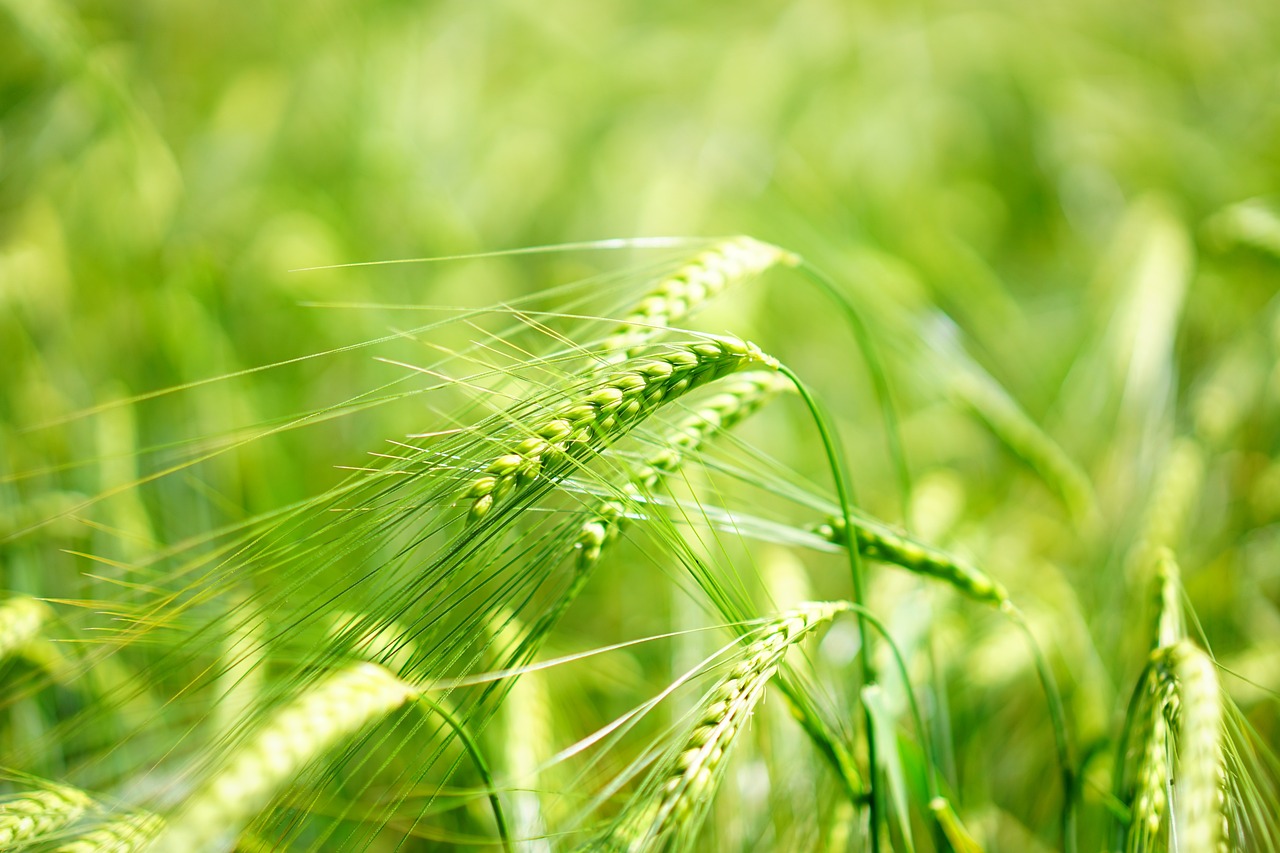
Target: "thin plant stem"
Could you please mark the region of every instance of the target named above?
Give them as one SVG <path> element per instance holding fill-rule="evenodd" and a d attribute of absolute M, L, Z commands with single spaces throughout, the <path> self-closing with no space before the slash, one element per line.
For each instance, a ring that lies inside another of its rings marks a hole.
<path fill-rule="evenodd" d="M 838 436 L 825 411 L 796 373 L 785 365 L 780 365 L 779 371 L 793 383 L 813 418 L 834 480 L 839 504 L 847 529 L 853 529 L 851 508 L 854 502 L 852 485 L 843 466 Z M 879 824 L 883 811 L 876 777 L 877 753 L 870 710 L 863 704 L 862 709 L 867 735 L 867 747 L 869 766 L 867 785 L 872 850 L 879 852 Z M 863 687 L 876 683 L 870 638 L 865 617 L 860 612 L 857 620 L 861 653 Z M 854 605 L 866 607 L 865 585 L 861 558 L 856 547 L 845 548 L 848 557 Z"/>

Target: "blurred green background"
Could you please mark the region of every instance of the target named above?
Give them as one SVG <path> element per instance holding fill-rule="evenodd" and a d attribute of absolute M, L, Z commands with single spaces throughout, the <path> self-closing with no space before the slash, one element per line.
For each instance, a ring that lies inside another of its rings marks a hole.
<path fill-rule="evenodd" d="M 0 540 L 0 587 L 68 598 L 119 593 L 78 578 L 77 549 L 121 560 L 321 490 L 336 480 L 332 466 L 424 422 L 423 411 L 399 407 L 209 459 L 143 490 L 122 487 L 236 440 L 241 431 L 350 399 L 396 375 L 362 355 L 316 360 L 98 411 L 100 404 L 339 347 L 427 321 L 391 308 L 314 307 L 315 303 L 483 305 L 652 257 L 624 252 L 299 273 L 297 267 L 474 252 L 609 237 L 750 234 L 812 258 L 843 285 L 882 333 L 914 471 L 945 498 L 959 490 L 960 538 L 1028 589 L 1040 582 L 1028 553 L 1071 563 L 1081 621 L 1104 648 L 1126 617 L 1117 578 L 1173 433 L 1196 433 L 1213 457 L 1187 550 L 1188 584 L 1211 639 L 1254 680 L 1275 685 L 1280 624 L 1280 483 L 1276 309 L 1280 219 L 1268 198 L 1280 190 L 1280 4 L 1260 0 L 1167 2 L 613 2 L 609 0 L 248 3 L 0 1 Z M 1015 505 L 1028 476 L 985 432 L 941 399 L 918 351 L 885 317 L 939 318 L 954 320 L 956 338 L 1089 473 L 1098 489 L 1104 532 L 1082 535 L 1037 505 Z M 796 278 L 746 287 L 732 319 L 820 386 L 847 421 L 868 506 L 893 517 L 897 495 L 864 376 L 830 354 L 838 328 Z M 1111 724 L 1114 695 L 1098 695 L 1094 734 Z M 1106 660 L 1122 695 L 1134 661 Z M 1242 681 L 1245 706 L 1266 695 Z"/>

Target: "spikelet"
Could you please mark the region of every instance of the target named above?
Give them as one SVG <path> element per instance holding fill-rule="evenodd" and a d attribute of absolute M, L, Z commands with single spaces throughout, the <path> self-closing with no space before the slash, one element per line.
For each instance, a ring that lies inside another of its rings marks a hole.
<path fill-rule="evenodd" d="M 698 720 L 684 739 L 682 748 L 663 765 L 657 777 L 657 790 L 642 789 L 625 809 L 611 835 L 590 845 L 599 849 L 622 849 L 633 853 L 662 846 L 674 835 L 676 847 L 688 846 L 696 836 L 707 805 L 716 793 L 728 754 L 789 649 L 812 630 L 850 607 L 846 602 L 811 602 L 802 604 L 770 621 L 744 650 L 744 658 L 710 692 Z"/>
<path fill-rule="evenodd" d="M 1226 851 L 1229 837 L 1224 716 L 1225 712 L 1215 666 L 1209 656 L 1185 638 L 1152 653 L 1142 697 L 1144 748 L 1138 772 L 1126 849 L 1132 851 L 1150 850 L 1157 840 L 1169 810 L 1169 791 L 1173 797 L 1170 837 L 1176 839 L 1179 850 Z M 1168 744 L 1176 743 L 1176 762 Z"/>
<path fill-rule="evenodd" d="M 1139 714 L 1142 749 L 1132 806 L 1129 830 L 1126 841 L 1126 850 L 1132 853 L 1150 849 L 1158 838 L 1167 810 L 1169 788 L 1172 776 L 1169 717 L 1177 701 L 1175 682 L 1167 670 L 1154 664 L 1148 668 L 1140 698 Z"/>
<path fill-rule="evenodd" d="M 675 346 L 663 354 L 630 363 L 537 420 L 527 434 L 485 465 L 482 475 L 469 482 L 460 498 L 469 505 L 469 521 L 477 522 L 514 491 L 529 485 L 542 476 L 553 479 L 568 470 L 568 464 L 602 448 L 659 408 L 662 404 L 721 377 L 752 367 L 778 368 L 777 362 L 749 343 L 729 338 L 717 338 L 702 342 Z"/>
<path fill-rule="evenodd" d="M 275 713 L 216 769 L 172 815 L 162 833 L 148 849 L 154 853 L 181 851 L 198 853 L 223 838 L 235 833 L 268 804 L 277 791 L 305 767 L 347 737 L 403 705 L 416 691 L 379 666 L 360 662 L 325 677 Z"/>
<path fill-rule="evenodd" d="M 689 455 L 697 452 L 712 437 L 730 428 L 756 411 L 775 395 L 792 385 L 777 373 L 758 371 L 739 375 L 719 393 L 703 402 L 657 442 L 661 448 L 632 470 L 619 498 L 606 499 L 580 530 L 576 544 L 578 573 L 587 571 L 599 560 L 603 548 L 618 535 L 629 506 L 638 502 L 665 477 L 677 471 Z"/>
<path fill-rule="evenodd" d="M 869 558 L 897 565 L 912 572 L 944 581 L 963 594 L 979 601 L 999 606 L 1008 601 L 1008 594 L 1003 585 L 976 567 L 952 555 L 918 542 L 886 525 L 864 518 L 853 518 L 856 544 L 859 552 Z M 834 517 L 814 529 L 816 533 L 831 542 L 843 546 L 849 544 L 844 518 Z"/>
<path fill-rule="evenodd" d="M 41 790 L 24 792 L 0 803 L 0 850 L 7 850 L 17 843 L 37 838 L 58 830 L 75 820 L 94 804 L 90 798 L 80 790 L 60 785 L 51 785 Z"/>
<path fill-rule="evenodd" d="M 73 841 L 57 847 L 54 853 L 141 853 L 163 829 L 163 821 L 159 816 L 144 812 L 136 812 L 119 817 L 82 835 Z"/>
<path fill-rule="evenodd" d="M 1183 641 L 1166 651 L 1166 659 L 1177 681 L 1179 693 L 1178 760 L 1174 789 L 1175 834 L 1182 849 L 1200 851 L 1225 851 L 1228 836 L 1226 798 L 1226 768 L 1223 737 L 1224 725 L 1224 709 L 1215 665 L 1207 655 L 1189 642 Z"/>
<path fill-rule="evenodd" d="M 669 326 L 679 321 L 693 309 L 735 283 L 760 274 L 777 264 L 796 266 L 800 258 L 775 246 L 742 235 L 725 241 L 701 253 L 669 276 L 658 282 L 624 319 L 623 323 L 603 342 L 598 363 L 602 366 L 617 364 L 637 354 L 640 347 Z"/>

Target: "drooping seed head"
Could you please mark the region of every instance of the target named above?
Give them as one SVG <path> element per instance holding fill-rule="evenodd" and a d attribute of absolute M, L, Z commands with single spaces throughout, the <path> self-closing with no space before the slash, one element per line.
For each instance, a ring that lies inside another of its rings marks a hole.
<path fill-rule="evenodd" d="M 580 530 L 577 543 L 578 571 L 586 571 L 598 561 L 604 546 L 618 535 L 630 504 L 640 502 L 645 491 L 653 489 L 662 478 L 678 470 L 688 455 L 696 453 L 709 439 L 733 426 L 757 410 L 775 395 L 791 386 L 788 380 L 775 372 L 755 371 L 736 376 L 721 392 L 703 401 L 656 442 L 660 447 L 631 470 L 620 497 L 605 499 Z"/>
<path fill-rule="evenodd" d="M 708 382 L 751 367 L 779 368 L 777 362 L 752 344 L 734 338 L 716 338 L 708 341 L 682 345 L 650 358 L 639 359 L 620 368 L 616 374 L 599 380 L 588 389 L 557 407 L 532 425 L 531 434 L 517 441 L 483 466 L 480 475 L 469 481 L 460 493 L 460 499 L 469 504 L 469 520 L 479 521 L 512 492 L 533 482 L 540 476 L 555 477 L 568 470 L 571 463 L 603 448 L 664 404 Z"/>
<path fill-rule="evenodd" d="M 74 821 L 93 804 L 91 797 L 76 789 L 61 785 L 51 785 L 44 789 L 22 793 L 0 802 L 0 850 L 6 850 L 22 842 L 38 838 L 56 831 Z"/>
<path fill-rule="evenodd" d="M 776 265 L 796 266 L 799 262 L 798 257 L 775 246 L 743 236 L 729 239 L 701 253 L 655 285 L 624 318 L 623 322 L 602 344 L 598 358 L 602 367 L 618 364 L 637 354 L 639 348 L 666 328 L 680 321 L 690 312 L 731 285 L 760 274 Z"/>
<path fill-rule="evenodd" d="M 955 556 L 919 542 L 888 526 L 865 518 L 854 518 L 853 522 L 856 546 L 861 554 L 869 558 L 897 565 L 912 572 L 942 580 L 968 597 L 998 606 L 1005 604 L 1009 599 L 1007 591 L 1002 584 L 980 569 Z M 844 518 L 833 517 L 814 528 L 814 532 L 835 544 L 847 546 L 849 541 Z"/>
<path fill-rule="evenodd" d="M 1207 655 L 1188 641 L 1182 641 L 1164 653 L 1178 683 L 1179 705 L 1178 759 L 1174 811 L 1176 830 L 1182 849 L 1210 851 L 1225 849 L 1227 812 L 1225 806 L 1226 767 L 1223 740 L 1224 711 L 1216 667 Z"/>
<path fill-rule="evenodd" d="M 673 832 L 687 842 L 697 833 L 702 808 L 714 797 L 727 757 L 737 737 L 752 714 L 789 649 L 812 630 L 850 607 L 846 602 L 811 602 L 801 604 L 767 623 L 744 649 L 742 659 L 713 689 L 704 702 L 697 721 L 684 738 L 681 749 L 670 758 L 657 778 L 657 790 L 641 791 L 625 809 L 609 841 L 630 851 L 643 851 L 661 843 Z"/>
<path fill-rule="evenodd" d="M 1136 779 L 1129 830 L 1126 841 L 1126 849 L 1131 853 L 1146 849 L 1158 835 L 1167 812 L 1169 784 L 1172 776 L 1172 755 L 1169 747 L 1171 735 L 1169 720 L 1173 708 L 1176 704 L 1176 684 L 1166 667 L 1152 665 L 1148 670 L 1140 699 L 1141 705 L 1139 716 L 1142 748 Z"/>
<path fill-rule="evenodd" d="M 333 746 L 404 704 L 416 691 L 383 668 L 369 663 L 360 663 L 335 672 L 315 684 L 274 713 L 207 778 L 170 819 L 164 831 L 148 849 L 154 853 L 173 851 L 202 851 L 222 837 L 235 832 L 268 804 L 278 789 Z"/>

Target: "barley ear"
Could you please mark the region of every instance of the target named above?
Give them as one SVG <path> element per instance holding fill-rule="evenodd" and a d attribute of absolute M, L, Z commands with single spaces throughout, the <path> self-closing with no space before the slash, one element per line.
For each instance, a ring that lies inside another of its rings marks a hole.
<path fill-rule="evenodd" d="M 1209 656 L 1186 640 L 1167 651 L 1167 658 L 1178 684 L 1180 719 L 1178 729 L 1179 754 L 1174 789 L 1174 829 L 1181 849 L 1200 851 L 1225 850 L 1228 837 L 1226 791 L 1226 767 L 1223 736 L 1224 728 L 1224 711 L 1221 690 L 1215 665 Z"/>
<path fill-rule="evenodd" d="M 1139 716 L 1142 750 L 1138 768 L 1126 849 L 1132 853 L 1148 849 L 1159 835 L 1167 809 L 1170 789 L 1174 775 L 1170 721 L 1179 705 L 1179 678 L 1168 662 L 1182 644 L 1194 649 L 1185 640 L 1185 626 L 1180 594 L 1180 575 L 1177 563 L 1169 549 L 1162 548 L 1155 552 L 1155 617 L 1153 627 L 1153 648 L 1139 702 Z"/>
<path fill-rule="evenodd" d="M 1154 628 L 1156 648 L 1171 647 L 1186 637 L 1185 621 L 1181 601 L 1180 571 L 1172 553 L 1166 549 L 1162 549 L 1156 556 L 1156 618 Z"/>
<path fill-rule="evenodd" d="M 787 651 L 815 628 L 851 608 L 846 602 L 809 602 L 777 616 L 751 636 L 755 638 L 745 647 L 743 659 L 707 695 L 698 719 L 685 736 L 681 748 L 664 763 L 653 779 L 657 787 L 645 786 L 625 808 L 610 836 L 589 846 L 598 849 L 624 849 L 632 853 L 658 848 L 669 842 L 676 847 L 690 847 L 722 777 L 727 756 L 783 660 Z"/>
<path fill-rule="evenodd" d="M 646 492 L 653 490 L 663 479 L 679 470 L 688 456 L 696 453 L 708 442 L 754 413 L 777 394 L 794 387 L 776 372 L 752 371 L 737 376 L 715 395 L 698 403 L 692 411 L 655 442 L 660 449 L 646 456 L 642 462 L 628 472 L 628 478 L 618 497 L 605 499 L 580 529 L 576 543 L 578 573 L 588 572 L 600 558 L 603 548 L 621 533 L 629 506 L 642 501 Z"/>
<path fill-rule="evenodd" d="M 978 568 L 960 558 L 919 542 L 905 534 L 879 522 L 866 518 L 856 517 L 852 519 L 856 546 L 860 554 L 868 558 L 896 565 L 911 572 L 943 581 L 967 597 L 1000 607 L 1010 599 L 1003 585 Z M 847 546 L 849 540 L 844 519 L 840 517 L 831 517 L 824 523 L 813 528 L 816 533 L 834 544 Z"/>
<path fill-rule="evenodd" d="M 67 786 L 50 785 L 46 789 L 21 793 L 0 803 L 0 850 L 10 849 L 10 845 L 38 838 L 56 831 L 74 821 L 93 804 L 91 799 L 81 791 Z"/>
<path fill-rule="evenodd" d="M 744 236 L 726 240 L 701 253 L 658 282 L 625 317 L 622 323 L 601 345 L 597 364 L 602 367 L 617 364 L 638 354 L 640 347 L 670 326 L 677 323 L 698 306 L 734 284 L 760 274 L 776 265 L 796 266 L 800 262 L 798 257 L 778 247 Z"/>
<path fill-rule="evenodd" d="M 1153 654 L 1153 660 L 1144 677 L 1137 711 L 1141 748 L 1131 808 L 1129 828 L 1126 840 L 1126 850 L 1132 853 L 1151 849 L 1159 835 L 1166 815 L 1173 771 L 1168 716 L 1176 701 L 1175 684 L 1168 672 L 1156 664 L 1157 656 Z"/>
<path fill-rule="evenodd" d="M 610 444 L 666 403 L 715 380 L 743 370 L 760 367 L 777 369 L 778 363 L 750 343 L 732 338 L 711 338 L 706 341 L 675 346 L 655 356 L 626 363 L 610 376 L 596 380 L 526 428 L 498 455 L 483 464 L 478 476 L 466 483 L 459 497 L 469 507 L 468 518 L 473 523 L 485 518 L 500 503 L 541 478 L 555 480 L 571 470 L 571 466 Z"/>
<path fill-rule="evenodd" d="M 1150 850 L 1159 837 L 1172 796 L 1172 819 L 1168 836 L 1181 850 L 1210 851 L 1226 850 L 1229 831 L 1225 739 L 1225 709 L 1215 665 L 1208 655 L 1186 639 L 1153 651 L 1143 692 L 1144 744 L 1126 847 L 1131 852 Z M 1177 746 L 1176 760 L 1169 744 Z"/>
<path fill-rule="evenodd" d="M 169 819 L 166 828 L 148 849 L 154 853 L 206 850 L 221 839 L 239 832 L 244 825 L 266 807 L 278 790 L 312 762 L 346 738 L 403 705 L 416 691 L 381 667 L 362 662 L 327 676 L 277 711 L 188 797 Z"/>

